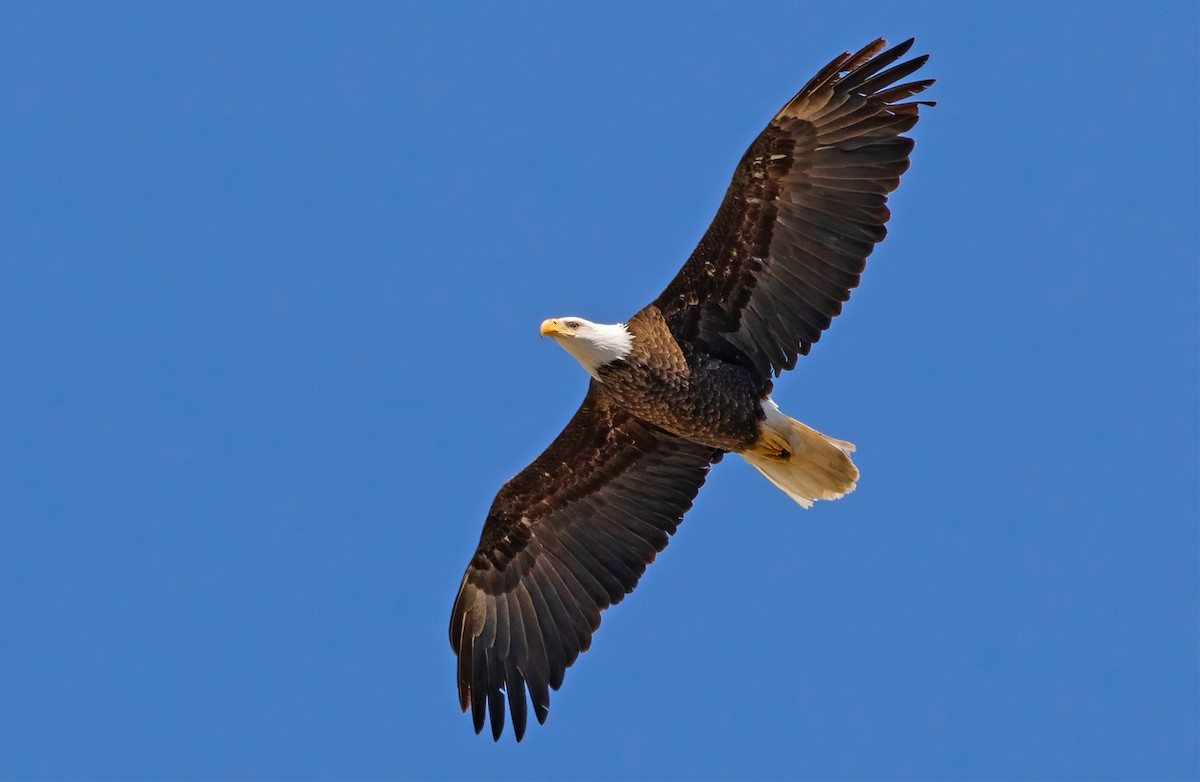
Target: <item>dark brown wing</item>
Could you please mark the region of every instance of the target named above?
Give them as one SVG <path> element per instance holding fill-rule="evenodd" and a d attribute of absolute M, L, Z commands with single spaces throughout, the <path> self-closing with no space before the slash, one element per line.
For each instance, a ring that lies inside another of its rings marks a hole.
<path fill-rule="evenodd" d="M 518 742 L 526 728 L 526 691 L 539 722 L 545 722 L 550 690 L 560 687 L 566 670 L 589 645 L 603 610 L 632 591 L 647 565 L 667 544 L 721 452 L 686 441 L 642 422 L 613 407 L 593 382 L 579 410 L 549 448 L 500 490 L 488 514 L 479 545 L 464 576 L 451 616 L 450 643 L 458 657 L 458 691 L 462 710 L 471 709 L 476 732 L 481 731 L 488 711 L 495 740 L 503 731 L 505 693 Z"/>
<path fill-rule="evenodd" d="M 688 340 L 715 354 L 743 353 L 764 377 L 793 368 L 799 354 L 807 354 L 859 282 L 868 255 L 886 234 L 887 194 L 894 190 L 908 165 L 913 141 L 900 135 L 917 124 L 919 106 L 932 102 L 902 102 L 932 85 L 933 79 L 895 85 L 922 67 L 927 55 L 890 67 L 911 48 L 912 39 L 880 55 L 886 42 L 879 38 L 857 54 L 842 54 L 817 74 L 772 120 L 743 156 L 714 221 L 683 268 L 656 301 L 678 339 Z"/>

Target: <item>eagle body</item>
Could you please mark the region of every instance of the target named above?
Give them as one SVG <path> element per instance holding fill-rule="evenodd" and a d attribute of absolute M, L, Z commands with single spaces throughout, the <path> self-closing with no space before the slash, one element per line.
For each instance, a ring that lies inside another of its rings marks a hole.
<path fill-rule="evenodd" d="M 539 723 L 548 715 L 550 692 L 561 687 L 566 669 L 589 647 L 603 610 L 624 598 L 677 529 L 713 465 L 727 453 L 737 453 L 803 508 L 853 491 L 859 474 L 850 458 L 854 445 L 828 437 L 784 414 L 770 397 L 774 379 L 808 353 L 857 286 L 869 255 L 886 234 L 887 199 L 908 167 L 913 141 L 905 136 L 929 102 L 908 100 L 934 82 L 904 80 L 923 66 L 927 56 L 901 61 L 912 45 L 911 39 L 887 51 L 881 38 L 854 54 L 844 53 L 825 66 L 778 112 L 742 157 L 713 222 L 681 270 L 658 297 L 624 323 L 603 324 L 576 317 L 546 319 L 540 329 L 576 358 L 592 378 L 581 407 L 545 451 L 500 489 L 489 510 L 452 610 L 449 634 L 457 665 L 459 703 L 479 733 L 488 722 L 495 740 L 503 731 L 507 709 L 518 742 L 525 732 L 530 705 Z"/>
<path fill-rule="evenodd" d="M 633 316 L 626 325 L 632 337 L 632 349 L 627 357 L 601 366 L 597 372 L 600 389 L 616 405 L 640 419 L 673 434 L 722 451 L 742 451 L 758 440 L 764 415 L 760 402 L 769 393 L 770 385 L 750 367 L 711 355 L 687 341 L 679 341 L 656 306 L 650 305 Z"/>

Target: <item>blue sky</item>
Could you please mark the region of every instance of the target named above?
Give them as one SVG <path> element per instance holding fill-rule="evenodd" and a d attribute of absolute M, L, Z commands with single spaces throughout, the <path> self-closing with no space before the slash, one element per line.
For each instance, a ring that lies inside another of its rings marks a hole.
<path fill-rule="evenodd" d="M 952 5 L 948 3 L 574 5 L 125 3 L 5 3 L 0 9 L 0 778 L 804 779 L 1179 779 L 1200 777 L 1200 638 L 1197 11 L 1194 3 Z M 477 737 L 457 708 L 446 628 L 451 601 L 495 490 L 556 435 L 585 392 L 585 373 L 536 329 L 548 315 L 624 319 L 662 289 L 708 224 L 741 152 L 781 103 L 830 57 L 879 37 L 918 37 L 940 104 L 917 126 L 913 166 L 893 200 L 892 229 L 840 319 L 774 394 L 784 410 L 859 447 L 860 489 L 804 513 L 738 459 L 719 464 L 678 535 L 629 600 L 615 608 L 523 744 Z"/>

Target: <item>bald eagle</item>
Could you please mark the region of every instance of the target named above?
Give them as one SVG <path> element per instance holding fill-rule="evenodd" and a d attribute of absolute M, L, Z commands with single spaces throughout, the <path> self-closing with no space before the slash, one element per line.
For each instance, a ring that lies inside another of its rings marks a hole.
<path fill-rule="evenodd" d="M 850 459 L 854 445 L 821 434 L 781 412 L 771 398 L 772 380 L 810 350 L 858 284 L 868 256 L 886 234 L 887 199 L 908 167 L 913 141 L 901 135 L 917 124 L 919 107 L 933 102 L 907 100 L 933 84 L 933 79 L 903 82 L 927 61 L 926 55 L 895 64 L 910 50 L 912 39 L 889 50 L 881 38 L 854 54 L 844 53 L 830 62 L 776 114 L 742 157 L 713 222 L 686 263 L 657 299 L 621 324 L 599 324 L 577 316 L 547 319 L 539 328 L 576 358 L 592 378 L 580 409 L 546 450 L 498 491 L 453 606 L 449 634 L 457 662 L 458 701 L 480 733 L 487 717 L 494 740 L 502 734 L 506 701 L 517 741 L 525 734 L 528 702 L 540 724 L 548 717 L 549 690 L 561 687 L 566 669 L 589 647 L 602 610 L 623 599 L 680 524 L 712 466 L 727 452 L 737 453 L 802 507 L 853 492 L 860 473 Z"/>

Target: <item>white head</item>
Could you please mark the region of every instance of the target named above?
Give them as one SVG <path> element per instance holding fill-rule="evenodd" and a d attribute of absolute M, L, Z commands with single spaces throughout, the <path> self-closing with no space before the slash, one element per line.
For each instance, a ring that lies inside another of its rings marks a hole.
<path fill-rule="evenodd" d="M 545 320 L 541 325 L 540 332 L 542 336 L 550 336 L 579 361 L 592 377 L 597 377 L 596 371 L 599 367 L 628 356 L 632 348 L 632 337 L 625 324 L 597 324 L 576 316 Z"/>

